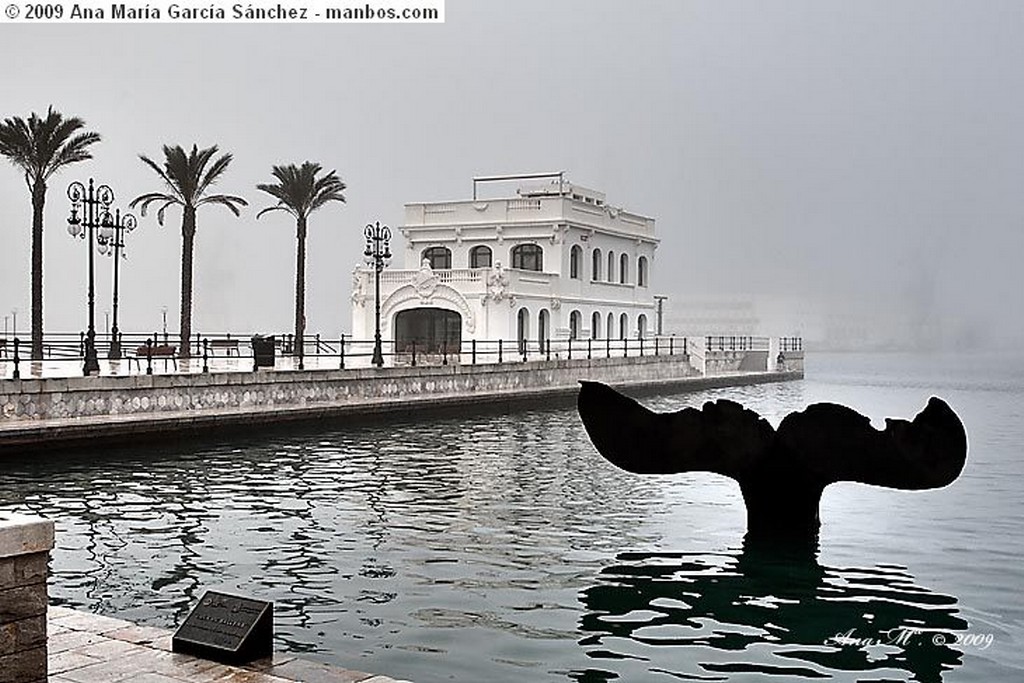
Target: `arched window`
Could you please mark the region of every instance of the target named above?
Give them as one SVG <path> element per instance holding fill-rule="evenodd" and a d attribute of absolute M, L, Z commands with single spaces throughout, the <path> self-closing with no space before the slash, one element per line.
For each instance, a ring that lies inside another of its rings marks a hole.
<path fill-rule="evenodd" d="M 581 274 L 580 273 L 582 262 L 582 249 L 577 245 L 573 245 L 570 251 L 570 279 L 581 279 Z"/>
<path fill-rule="evenodd" d="M 609 339 L 613 338 L 614 332 L 614 317 L 613 313 L 609 312 L 606 319 L 606 330 L 605 337 Z"/>
<path fill-rule="evenodd" d="M 446 269 L 451 269 L 451 250 L 446 247 L 440 246 L 436 246 L 423 250 L 421 259 L 427 261 L 433 270 Z"/>
<path fill-rule="evenodd" d="M 619 275 L 619 282 L 622 284 L 628 284 L 628 270 L 629 260 L 627 254 L 623 253 L 620 258 Z"/>
<path fill-rule="evenodd" d="M 645 314 L 638 315 L 637 324 L 638 338 L 646 338 L 647 334 L 647 318 Z"/>
<path fill-rule="evenodd" d="M 543 252 L 541 246 L 534 244 L 523 244 L 513 247 L 511 254 L 512 258 L 512 268 L 531 271 L 543 271 Z"/>
<path fill-rule="evenodd" d="M 615 264 L 616 260 L 613 252 L 609 251 L 607 257 L 607 282 L 614 282 L 615 280 L 614 274 L 615 268 Z"/>
<path fill-rule="evenodd" d="M 646 287 L 648 278 L 648 259 L 644 256 L 640 256 L 638 260 L 637 279 L 637 285 L 641 287 Z"/>
<path fill-rule="evenodd" d="M 539 314 L 538 321 L 538 340 L 541 351 L 543 352 L 546 342 L 549 336 L 550 315 L 546 309 L 542 309 Z"/>
<path fill-rule="evenodd" d="M 591 339 L 600 339 L 601 318 L 601 314 L 596 311 L 592 314 L 591 331 Z"/>
<path fill-rule="evenodd" d="M 487 268 L 492 266 L 492 251 L 490 247 L 484 245 L 480 245 L 472 248 L 470 252 L 470 268 Z"/>
<path fill-rule="evenodd" d="M 580 338 L 581 318 L 581 313 L 577 310 L 575 310 L 570 313 L 570 334 L 569 336 L 570 340 L 576 340 Z"/>
<path fill-rule="evenodd" d="M 628 322 L 628 317 L 626 313 L 622 313 L 620 316 L 620 323 L 619 327 L 620 335 L 620 339 L 627 339 L 629 331 Z"/>
<path fill-rule="evenodd" d="M 595 248 L 592 255 L 592 280 L 595 281 L 600 280 L 601 276 L 602 255 L 600 249 Z"/>
<path fill-rule="evenodd" d="M 524 307 L 519 310 L 517 317 L 517 338 L 520 355 L 525 352 L 527 340 L 529 335 L 529 313 L 528 309 Z"/>

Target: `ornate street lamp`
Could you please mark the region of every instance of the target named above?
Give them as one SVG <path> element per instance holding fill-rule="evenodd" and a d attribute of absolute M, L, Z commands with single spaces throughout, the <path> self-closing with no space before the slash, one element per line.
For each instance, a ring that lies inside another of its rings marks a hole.
<path fill-rule="evenodd" d="M 111 223 L 109 208 L 115 198 L 110 186 L 104 185 L 95 188 L 91 177 L 87 188 L 77 180 L 68 187 L 68 196 L 72 203 L 71 214 L 68 219 L 68 231 L 71 236 L 88 240 L 88 328 L 85 340 L 85 357 L 83 371 L 86 376 L 100 371 L 95 346 L 94 310 L 95 306 L 94 271 L 94 253 L 95 231 L 100 227 Z"/>
<path fill-rule="evenodd" d="M 366 246 L 364 254 L 367 264 L 373 267 L 375 272 L 375 340 L 372 363 L 378 367 L 383 367 L 383 359 L 380 326 L 380 274 L 391 257 L 389 246 L 391 232 L 389 227 L 378 222 L 371 224 L 367 224 L 364 233 L 366 240 Z"/>
<path fill-rule="evenodd" d="M 101 219 L 101 225 L 97 235 L 98 249 L 101 254 L 109 254 L 114 262 L 113 278 L 112 335 L 107 359 L 114 360 L 122 359 L 118 322 L 119 260 L 124 257 L 124 234 L 135 229 L 138 223 L 132 214 L 121 215 L 117 208 L 112 221 L 108 211 Z"/>

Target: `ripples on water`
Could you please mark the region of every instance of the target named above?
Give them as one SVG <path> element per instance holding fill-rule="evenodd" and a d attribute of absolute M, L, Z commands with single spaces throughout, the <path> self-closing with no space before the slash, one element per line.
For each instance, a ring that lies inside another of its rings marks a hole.
<path fill-rule="evenodd" d="M 956 484 L 939 492 L 907 493 L 854 485 L 833 485 L 823 497 L 822 551 L 790 557 L 743 547 L 744 510 L 735 484 L 712 475 L 640 477 L 620 472 L 595 454 L 572 408 L 262 436 L 222 443 L 99 452 L 6 463 L 0 493 L 2 507 L 41 513 L 58 521 L 50 596 L 59 603 L 163 627 L 175 627 L 207 588 L 240 592 L 275 600 L 278 647 L 344 666 L 420 681 L 597 681 L 795 679 L 938 681 L 1016 679 L 1024 668 L 1021 657 L 1022 511 L 1020 445 L 1024 437 L 1024 365 L 967 367 L 933 358 L 824 357 L 804 381 L 644 399 L 653 409 L 672 410 L 722 396 L 740 400 L 777 424 L 786 413 L 822 399 L 846 403 L 874 417 L 914 415 L 933 392 L 948 398 L 967 423 L 971 447 L 967 470 Z M 993 634 L 986 649 L 951 644 L 958 633 Z M 905 627 L 924 631 L 889 644 Z M 838 633 L 865 640 L 856 644 L 835 642 Z"/>

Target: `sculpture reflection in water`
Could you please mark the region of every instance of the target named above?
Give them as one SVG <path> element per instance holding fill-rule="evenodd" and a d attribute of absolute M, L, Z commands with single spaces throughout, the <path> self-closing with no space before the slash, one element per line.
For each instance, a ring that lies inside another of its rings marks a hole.
<path fill-rule="evenodd" d="M 860 568 L 823 567 L 815 560 L 816 548 L 767 549 L 747 542 L 740 552 L 715 554 L 619 554 L 617 564 L 602 570 L 597 584 L 584 590 L 579 597 L 588 613 L 581 619 L 581 645 L 590 657 L 610 664 L 573 674 L 578 681 L 632 680 L 631 668 L 638 667 L 637 676 L 661 671 L 686 680 L 727 680 L 744 674 L 795 679 L 865 680 L 864 672 L 872 672 L 868 680 L 912 680 L 927 683 L 941 681 L 943 671 L 959 666 L 962 656 L 948 634 L 964 630 L 968 623 L 959 616 L 956 598 L 919 586 L 905 568 L 889 565 Z"/>
<path fill-rule="evenodd" d="M 775 430 L 760 415 L 726 399 L 668 414 L 657 414 L 602 384 L 583 381 L 578 400 L 579 413 L 596 450 L 618 467 L 641 475 L 704 471 L 728 476 L 738 482 L 747 510 L 747 533 L 741 553 L 724 555 L 622 554 L 620 563 L 601 572 L 602 582 L 583 591 L 580 599 L 589 613 L 582 619 L 581 631 L 592 633 L 580 642 L 594 659 L 619 660 L 619 672 L 637 665 L 645 673 L 667 673 L 682 678 L 723 680 L 740 674 L 815 678 L 869 671 L 888 679 L 900 671 L 921 682 L 940 681 L 944 670 L 959 665 L 961 658 L 947 634 L 967 628 L 953 597 L 934 593 L 917 585 L 903 567 L 887 566 L 853 569 L 824 567 L 817 562 L 820 498 L 825 486 L 842 480 L 910 490 L 938 488 L 954 482 L 966 463 L 967 437 L 961 421 L 946 403 L 934 397 L 912 421 L 887 419 L 884 431 L 872 428 L 869 419 L 844 406 L 821 402 L 787 416 Z M 618 673 L 592 669 L 572 674 L 579 681 L 603 681 L 620 677 Z M 649 646 L 687 646 L 687 652 L 666 657 Z M 680 661 L 695 662 L 702 671 L 674 672 Z"/>

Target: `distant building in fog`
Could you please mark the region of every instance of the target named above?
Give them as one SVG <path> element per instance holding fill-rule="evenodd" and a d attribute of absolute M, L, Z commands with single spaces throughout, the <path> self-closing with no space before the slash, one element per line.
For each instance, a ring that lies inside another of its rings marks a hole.
<path fill-rule="evenodd" d="M 714 297 L 675 296 L 666 301 L 664 319 L 664 333 L 681 336 L 694 337 L 710 335 L 741 336 L 756 336 L 762 333 L 760 322 L 754 302 L 748 298 L 723 296 Z"/>

